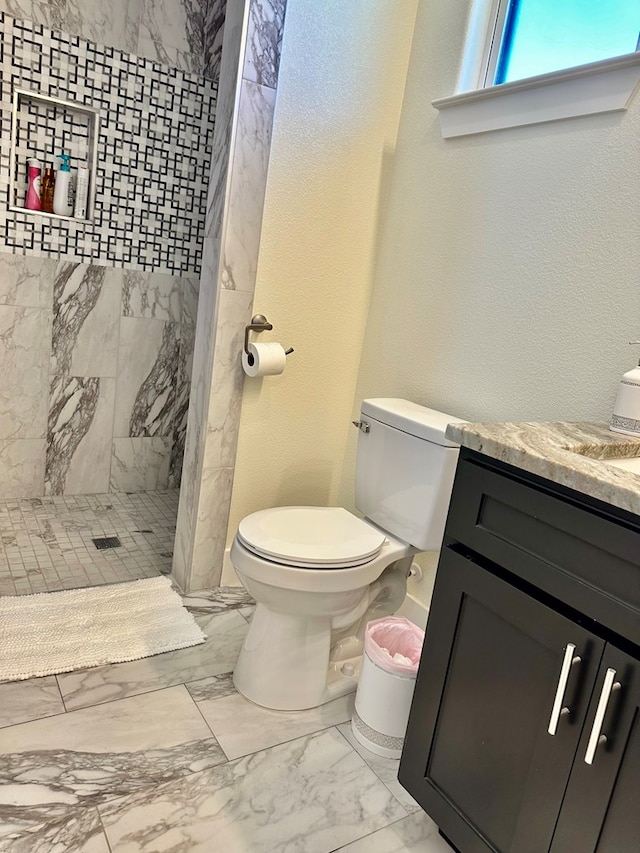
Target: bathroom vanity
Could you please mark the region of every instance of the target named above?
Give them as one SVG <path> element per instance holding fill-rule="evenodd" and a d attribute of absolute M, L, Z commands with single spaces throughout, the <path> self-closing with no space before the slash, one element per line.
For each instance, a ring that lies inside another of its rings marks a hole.
<path fill-rule="evenodd" d="M 621 457 L 640 457 L 640 442 L 592 424 L 472 424 L 450 426 L 447 435 L 462 444 L 399 775 L 399 779 L 461 853 L 637 853 L 640 849 L 640 474 L 631 473 L 636 461 L 620 462 Z"/>

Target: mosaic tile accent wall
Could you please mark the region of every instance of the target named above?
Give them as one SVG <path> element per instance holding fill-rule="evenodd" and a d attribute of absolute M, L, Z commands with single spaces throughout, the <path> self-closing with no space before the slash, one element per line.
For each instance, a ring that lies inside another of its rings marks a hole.
<path fill-rule="evenodd" d="M 94 222 L 86 223 L 6 210 L 13 200 L 9 179 L 9 148 L 3 144 L 0 156 L 0 242 L 3 250 L 21 254 L 63 256 L 66 260 L 183 275 L 199 273 L 206 211 L 206 200 L 212 148 L 217 89 L 214 81 L 60 32 L 54 32 L 38 24 L 16 20 L 0 12 L 0 110 L 2 139 L 9 139 L 13 91 L 16 87 L 94 107 L 101 111 Z M 34 155 L 49 163 L 58 151 L 52 151 L 47 129 L 42 127 L 30 140 Z M 23 175 L 27 164 L 19 163 Z"/>

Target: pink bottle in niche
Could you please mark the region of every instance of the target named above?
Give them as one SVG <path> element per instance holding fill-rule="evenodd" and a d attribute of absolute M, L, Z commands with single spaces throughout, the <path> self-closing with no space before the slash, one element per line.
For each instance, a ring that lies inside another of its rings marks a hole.
<path fill-rule="evenodd" d="M 38 159 L 33 158 L 28 160 L 28 186 L 25 207 L 30 210 L 41 210 L 40 183 L 41 165 Z"/>

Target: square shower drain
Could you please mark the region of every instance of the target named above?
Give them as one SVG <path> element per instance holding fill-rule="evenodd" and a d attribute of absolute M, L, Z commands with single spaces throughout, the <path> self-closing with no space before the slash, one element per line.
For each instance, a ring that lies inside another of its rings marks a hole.
<path fill-rule="evenodd" d="M 113 549 L 114 548 L 121 547 L 121 542 L 117 536 L 108 537 L 94 538 L 92 540 L 96 548 L 99 550 Z"/>

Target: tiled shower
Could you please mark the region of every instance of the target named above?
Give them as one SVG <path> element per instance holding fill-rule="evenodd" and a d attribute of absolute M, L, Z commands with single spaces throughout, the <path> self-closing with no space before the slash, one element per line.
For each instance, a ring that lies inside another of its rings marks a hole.
<path fill-rule="evenodd" d="M 33 4 L 28 17 L 9 0 L 0 0 L 2 154 L 0 164 L 0 426 L 0 585 L 10 578 L 18 592 L 73 586 L 66 568 L 60 581 L 37 574 L 58 549 L 76 566 L 88 560 L 96 583 L 153 573 L 170 570 L 184 590 L 214 585 L 221 572 L 221 549 L 228 513 L 242 380 L 238 354 L 242 332 L 251 310 L 286 0 L 203 0 L 202 6 L 178 0 L 163 5 L 152 0 L 118 0 L 106 14 L 95 0 Z M 17 157 L 13 177 L 7 140 L 13 134 L 16 154 L 32 153 L 49 163 L 55 154 L 74 149 L 73 133 L 81 126 L 82 110 L 96 110 L 100 115 L 93 214 L 87 221 L 23 212 L 24 170 Z M 125 542 L 102 562 L 85 549 L 95 535 L 123 535 Z M 158 497 L 159 530 L 140 507 L 127 505 L 139 494 Z M 176 523 L 167 525 L 167 505 L 175 509 L 181 484 L 177 560 L 170 549 Z M 21 518 L 28 531 L 18 531 L 28 545 L 22 555 L 9 519 Z M 50 551 L 33 561 L 42 541 Z M 50 109 L 46 99 L 62 103 Z M 221 438 L 222 458 L 215 453 Z"/>
<path fill-rule="evenodd" d="M 0 372 L 0 594 L 20 594 L 119 581 L 170 571 L 187 419 L 205 216 L 226 2 L 209 2 L 198 17 L 190 4 L 164 8 L 146 4 L 134 22 L 135 3 L 126 4 L 124 32 L 115 6 L 109 19 L 89 0 L 73 11 L 64 4 L 33 5 L 33 21 L 0 13 L 2 152 L 0 163 Z M 18 211 L 26 192 L 24 156 L 37 156 L 47 166 L 59 152 L 76 150 L 73 104 L 88 106 L 100 114 L 94 217 L 88 222 Z M 118 549 L 98 551 L 92 540 L 117 534 Z M 22 100 L 16 122 L 12 110 L 15 90 L 34 93 L 35 101 Z M 71 106 L 45 111 L 36 99 L 41 96 L 63 100 Z M 16 136 L 16 180 L 11 184 L 9 134 Z"/>

